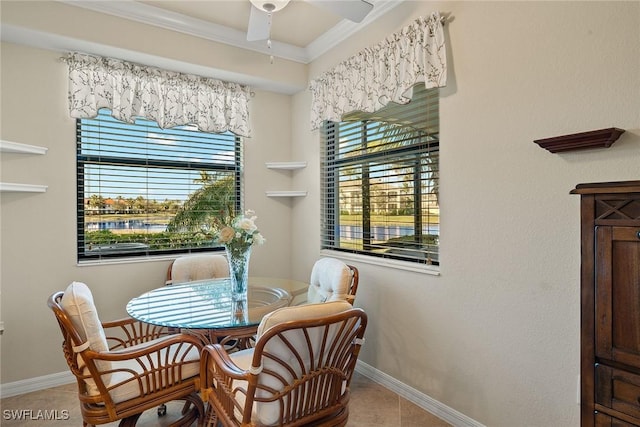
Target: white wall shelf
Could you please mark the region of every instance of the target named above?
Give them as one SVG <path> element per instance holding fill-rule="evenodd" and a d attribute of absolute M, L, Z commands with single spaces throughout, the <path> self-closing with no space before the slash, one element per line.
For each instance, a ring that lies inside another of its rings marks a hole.
<path fill-rule="evenodd" d="M 307 191 L 266 191 L 266 195 L 269 197 L 304 197 L 307 195 Z"/>
<path fill-rule="evenodd" d="M 302 161 L 298 162 L 265 162 L 266 167 L 270 169 L 291 170 L 295 170 L 304 168 L 308 165 L 306 161 Z"/>
<path fill-rule="evenodd" d="M 42 155 L 46 154 L 48 148 L 39 146 L 25 144 L 2 140 L 0 140 L 0 152 L 14 153 L 33 154 L 37 154 Z"/>
<path fill-rule="evenodd" d="M 299 161 L 295 162 L 265 162 L 265 164 L 268 169 L 281 170 L 286 170 L 291 171 L 305 168 L 307 165 L 307 161 Z M 307 191 L 295 191 L 277 190 L 275 191 L 266 191 L 267 197 L 304 197 L 307 195 Z"/>
<path fill-rule="evenodd" d="M 26 192 L 37 193 L 46 192 L 48 186 L 44 185 L 25 184 L 19 183 L 14 183 L 0 182 L 0 192 Z"/>
<path fill-rule="evenodd" d="M 43 155 L 47 153 L 48 148 L 39 146 L 32 145 L 13 142 L 12 141 L 0 140 L 0 152 L 6 153 L 29 154 Z M 18 192 L 37 193 L 46 192 L 48 187 L 45 185 L 40 185 L 17 183 L 0 182 L 0 192 Z"/>

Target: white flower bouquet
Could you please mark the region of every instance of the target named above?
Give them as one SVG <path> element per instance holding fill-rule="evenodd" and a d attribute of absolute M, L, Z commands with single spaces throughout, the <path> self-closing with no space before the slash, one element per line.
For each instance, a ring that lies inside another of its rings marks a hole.
<path fill-rule="evenodd" d="M 228 217 L 220 220 L 217 233 L 216 232 L 215 241 L 222 244 L 228 249 L 234 252 L 243 252 L 251 246 L 264 244 L 267 241 L 259 231 L 255 223 L 256 217 L 254 211 L 248 210 L 246 212 L 235 217 Z"/>
<path fill-rule="evenodd" d="M 248 210 L 243 214 L 233 217 L 229 216 L 222 219 L 218 218 L 217 223 L 217 231 L 215 240 L 224 245 L 230 269 L 232 296 L 233 301 L 245 301 L 247 297 L 247 291 L 248 269 L 251 250 L 251 246 L 256 245 L 263 244 L 266 240 L 259 231 L 255 223 L 256 217 L 253 211 Z"/>

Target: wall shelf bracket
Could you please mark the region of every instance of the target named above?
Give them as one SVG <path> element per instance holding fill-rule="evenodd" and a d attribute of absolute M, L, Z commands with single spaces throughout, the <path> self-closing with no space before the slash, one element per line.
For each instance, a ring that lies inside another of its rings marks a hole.
<path fill-rule="evenodd" d="M 614 143 L 625 130 L 617 128 L 606 128 L 592 131 L 566 135 L 544 139 L 534 140 L 539 146 L 553 153 L 593 148 L 608 148 Z"/>
<path fill-rule="evenodd" d="M 19 143 L 4 140 L 0 140 L 0 152 L 14 153 L 29 154 L 37 154 L 42 155 L 47 152 L 47 148 L 45 147 Z"/>
<path fill-rule="evenodd" d="M 272 169 L 293 170 L 305 168 L 307 165 L 307 161 L 300 161 L 298 162 L 266 162 L 265 164 L 267 168 Z"/>
<path fill-rule="evenodd" d="M 307 195 L 307 191 L 266 191 L 267 198 L 268 197 L 304 197 Z"/>
<path fill-rule="evenodd" d="M 45 185 L 39 185 L 16 183 L 0 182 L 0 192 L 18 192 L 35 193 L 46 192 L 48 187 Z"/>

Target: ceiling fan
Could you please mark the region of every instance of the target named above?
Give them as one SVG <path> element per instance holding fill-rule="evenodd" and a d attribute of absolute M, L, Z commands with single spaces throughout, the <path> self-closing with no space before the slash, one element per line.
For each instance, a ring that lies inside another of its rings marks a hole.
<path fill-rule="evenodd" d="M 249 0 L 252 4 L 247 33 L 247 40 L 251 41 L 266 40 L 270 41 L 271 20 L 272 14 L 284 8 L 291 0 Z M 373 4 L 365 0 L 304 0 L 307 2 L 330 11 L 354 22 L 361 22 L 365 17 L 373 8 Z"/>

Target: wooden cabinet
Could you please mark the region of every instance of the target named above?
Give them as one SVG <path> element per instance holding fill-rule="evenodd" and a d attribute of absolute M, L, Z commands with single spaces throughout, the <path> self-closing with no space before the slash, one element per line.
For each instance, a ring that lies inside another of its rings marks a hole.
<path fill-rule="evenodd" d="M 629 181 L 578 185 L 571 193 L 581 195 L 581 423 L 582 427 L 625 426 L 640 426 L 640 181 Z"/>

